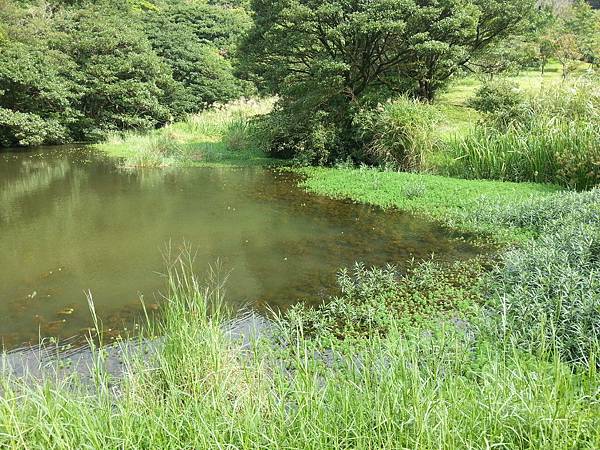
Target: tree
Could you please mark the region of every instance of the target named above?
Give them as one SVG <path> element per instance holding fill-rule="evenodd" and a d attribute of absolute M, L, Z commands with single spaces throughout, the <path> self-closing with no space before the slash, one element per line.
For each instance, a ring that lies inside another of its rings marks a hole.
<path fill-rule="evenodd" d="M 579 50 L 576 36 L 571 33 L 564 33 L 558 35 L 554 42 L 555 54 L 561 64 L 563 69 L 562 73 L 563 79 L 566 79 L 570 72 L 573 70 L 575 62 L 579 60 L 582 56 Z"/>
<path fill-rule="evenodd" d="M 455 74 L 489 45 L 514 32 L 533 11 L 533 0 L 444 0 L 428 1 L 406 0 L 252 0 L 251 4 L 256 22 L 241 48 L 243 70 L 264 88 L 282 95 L 277 109 L 298 113 L 297 117 L 322 118 L 314 127 L 326 130 L 320 136 L 339 136 L 329 144 L 351 147 L 352 110 L 399 93 L 408 93 L 431 101 L 437 92 Z M 331 157 L 343 156 L 336 150 L 331 152 Z"/>
<path fill-rule="evenodd" d="M 83 93 L 76 104 L 83 116 L 71 129 L 78 140 L 95 140 L 110 131 L 152 128 L 165 123 L 173 118 L 168 103 L 172 91 L 176 88 L 169 68 L 153 50 L 139 23 L 127 11 L 121 12 L 104 4 L 95 5 L 89 4 L 84 7 L 73 9 L 62 15 L 56 26 L 62 35 L 52 44 L 72 58 L 76 65 L 74 76 Z"/>
<path fill-rule="evenodd" d="M 1 2 L 0 7 L 0 28 L 2 35 L 0 42 L 0 146 L 35 145 L 46 143 L 63 143 L 71 140 L 69 126 L 79 118 L 79 112 L 72 106 L 80 96 L 79 86 L 72 80 L 71 73 L 76 67 L 68 55 L 47 45 L 54 36 L 50 15 L 40 7 L 31 6 L 26 11 L 9 2 Z"/>
<path fill-rule="evenodd" d="M 236 38 L 244 31 L 238 28 L 225 30 L 226 26 L 216 27 L 214 17 L 202 14 L 208 10 L 220 10 L 223 17 L 228 12 L 233 15 L 246 14 L 237 9 L 224 10 L 220 7 L 204 5 L 177 5 L 166 7 L 157 12 L 152 11 L 145 15 L 144 27 L 153 48 L 172 70 L 173 78 L 182 86 L 173 102 L 172 109 L 184 113 L 197 112 L 207 105 L 217 102 L 226 102 L 251 92 L 251 85 L 235 77 L 230 59 Z M 200 25 L 203 19 L 209 23 Z M 214 30 L 212 34 L 205 31 L 210 29 Z M 217 42 L 221 44 L 222 48 L 216 47 Z M 196 14 L 190 14 L 190 7 Z M 182 15 L 182 9 L 188 13 Z M 199 29 L 206 30 L 200 34 Z M 234 19 L 231 23 L 238 23 Z"/>
<path fill-rule="evenodd" d="M 600 13 L 594 11 L 588 3 L 582 0 L 575 0 L 572 6 L 566 11 L 562 20 L 563 26 L 566 32 L 574 37 L 576 41 L 578 50 L 585 61 L 597 66 L 600 62 Z"/>

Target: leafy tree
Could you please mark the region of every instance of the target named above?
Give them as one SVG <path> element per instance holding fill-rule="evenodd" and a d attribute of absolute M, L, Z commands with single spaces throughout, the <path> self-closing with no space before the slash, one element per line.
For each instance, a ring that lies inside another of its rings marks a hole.
<path fill-rule="evenodd" d="M 221 1 L 205 2 L 190 2 L 179 0 L 166 1 L 162 8 L 162 23 L 169 22 L 173 25 L 183 27 L 186 33 L 191 32 L 200 43 L 214 45 L 225 54 L 232 52 L 240 39 L 250 28 L 253 22 L 247 10 L 241 6 L 241 2 L 225 2 Z"/>
<path fill-rule="evenodd" d="M 563 33 L 558 35 L 554 41 L 555 55 L 561 64 L 563 69 L 562 72 L 563 79 L 565 80 L 574 67 L 575 62 L 581 58 L 582 54 L 580 53 L 577 41 L 577 37 L 571 33 Z"/>
<path fill-rule="evenodd" d="M 76 68 L 71 59 L 61 51 L 48 47 L 47 43 L 52 35 L 50 23 L 38 8 L 32 7 L 26 13 L 12 4 L 3 3 L 0 7 L 0 22 L 4 37 L 0 41 L 0 121 L 0 146 L 35 145 L 45 143 L 62 143 L 70 140 L 69 125 L 75 122 L 80 115 L 72 106 L 80 94 L 79 86 L 72 81 L 71 74 Z"/>
<path fill-rule="evenodd" d="M 196 18 L 193 22 L 181 22 L 180 10 L 179 6 L 173 9 L 167 8 L 159 12 L 153 12 L 146 14 L 145 29 L 154 49 L 172 69 L 173 77 L 182 86 L 177 95 L 173 100 L 172 108 L 179 112 L 197 112 L 205 106 L 218 102 L 225 102 L 239 97 L 250 92 L 250 84 L 242 81 L 235 77 L 230 59 L 225 56 L 228 52 L 227 48 L 219 49 L 205 37 L 199 37 L 197 33 L 200 18 Z M 223 44 L 234 41 L 233 35 L 240 30 L 231 30 L 231 35 L 224 39 Z"/>
<path fill-rule="evenodd" d="M 83 91 L 77 105 L 83 116 L 72 129 L 77 139 L 95 140 L 108 131 L 151 128 L 169 121 L 172 117 L 167 101 L 176 88 L 169 69 L 153 50 L 144 32 L 133 16 L 102 4 L 98 5 L 91 4 L 81 8 L 73 9 L 63 16 L 57 24 L 57 28 L 62 33 L 55 45 L 71 57 L 77 66 L 75 73 L 76 80 Z"/>
<path fill-rule="evenodd" d="M 595 65 L 600 64 L 600 14 L 592 9 L 588 3 L 582 0 L 576 0 L 571 7 L 567 10 L 562 21 L 565 31 L 575 37 L 578 50 L 585 61 Z"/>
<path fill-rule="evenodd" d="M 485 74 L 491 79 L 498 75 L 510 72 L 517 72 L 530 64 L 538 58 L 538 50 L 535 43 L 522 36 L 515 36 L 490 46 L 484 50 L 481 54 L 471 60 L 468 67 L 479 73 Z"/>
<path fill-rule="evenodd" d="M 242 69 L 266 89 L 282 95 L 276 111 L 281 116 L 280 136 L 273 136 L 273 150 L 294 153 L 318 142 L 322 150 L 321 155 L 313 160 L 345 158 L 356 144 L 352 137 L 352 113 L 357 108 L 399 93 L 410 93 L 427 100 L 432 100 L 438 89 L 489 45 L 514 32 L 529 15 L 533 8 L 533 2 L 520 0 L 444 0 L 428 1 L 406 0 L 252 0 L 251 5 L 255 15 L 255 23 L 242 47 Z M 296 123 L 311 124 L 303 133 L 293 122 L 293 116 Z M 294 126 L 287 137 L 284 122 Z"/>
<path fill-rule="evenodd" d="M 65 55 L 57 51 L 44 48 L 40 48 L 17 42 L 0 45 L 0 104 L 8 106 L 2 109 L 2 118 L 0 124 L 2 145 L 27 145 L 31 143 L 61 143 L 69 140 L 68 125 L 77 119 L 78 113 L 72 107 L 72 102 L 78 98 L 78 89 L 69 76 L 69 71 L 73 69 L 73 64 Z M 31 120 L 31 137 L 24 136 L 23 131 L 27 126 L 27 120 Z M 14 121 L 10 117 L 10 112 L 14 113 Z"/>

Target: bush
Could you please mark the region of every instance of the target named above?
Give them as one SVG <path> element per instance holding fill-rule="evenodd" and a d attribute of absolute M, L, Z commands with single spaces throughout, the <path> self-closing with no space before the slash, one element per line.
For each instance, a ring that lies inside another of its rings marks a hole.
<path fill-rule="evenodd" d="M 34 146 L 44 144 L 63 143 L 69 140 L 68 130 L 57 121 L 49 120 L 45 120 L 36 114 L 28 113 L 24 113 L 3 108 L 0 108 L 0 146 L 10 147 L 13 146 Z"/>
<path fill-rule="evenodd" d="M 522 122 L 527 115 L 528 111 L 526 99 L 525 95 L 520 89 L 517 83 L 507 80 L 502 79 L 486 82 L 479 88 L 474 97 L 470 100 L 469 105 L 476 110 L 486 114 L 486 121 L 496 126 L 504 128 L 508 127 L 510 124 Z"/>
<path fill-rule="evenodd" d="M 272 156 L 280 158 L 293 158 L 294 164 L 303 166 L 312 164 L 323 165 L 346 159 L 350 156 L 348 152 L 348 146 L 343 143 L 347 136 L 336 124 L 331 118 L 330 114 L 324 111 L 301 111 L 277 108 L 272 112 L 257 121 L 257 132 L 262 145 Z"/>
<path fill-rule="evenodd" d="M 600 190 L 595 190 L 590 193 L 568 194 L 545 203 L 549 217 L 557 210 L 564 211 L 567 201 L 582 196 L 575 202 L 588 207 L 576 208 L 572 214 L 559 214 L 557 220 L 549 220 L 543 227 L 543 233 L 537 240 L 528 242 L 524 247 L 509 252 L 503 257 L 502 264 L 495 272 L 495 284 L 493 289 L 495 301 L 494 308 L 499 332 L 527 349 L 542 352 L 555 349 L 565 361 L 589 364 L 588 357 L 598 350 L 600 340 Z M 544 348 L 548 343 L 552 343 L 553 348 Z"/>
<path fill-rule="evenodd" d="M 426 154 L 430 153 L 438 144 L 434 131 L 435 125 L 438 119 L 437 111 L 429 104 L 405 97 L 400 97 L 393 102 L 381 105 L 374 111 L 362 111 L 354 117 L 354 124 L 358 130 L 358 141 L 362 143 L 365 154 L 372 156 L 379 164 L 391 164 L 403 170 L 415 171 L 421 168 Z"/>

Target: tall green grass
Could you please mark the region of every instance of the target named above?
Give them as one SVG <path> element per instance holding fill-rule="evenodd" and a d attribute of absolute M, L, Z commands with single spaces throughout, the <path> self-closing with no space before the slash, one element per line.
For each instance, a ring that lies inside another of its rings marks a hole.
<path fill-rule="evenodd" d="M 600 183 L 600 130 L 594 123 L 568 122 L 558 120 L 548 122 L 538 123 L 531 128 L 514 127 L 504 131 L 491 130 L 486 128 L 479 129 L 464 138 L 453 141 L 447 146 L 447 154 L 450 158 L 441 170 L 445 175 L 476 179 L 493 179 L 518 182 L 529 181 L 544 183 L 556 183 L 571 188 L 580 190 L 592 187 Z"/>
<path fill-rule="evenodd" d="M 432 153 L 439 143 L 439 139 L 434 132 L 436 125 L 439 121 L 440 115 L 437 110 L 429 104 L 405 97 L 399 97 L 393 101 L 380 106 L 373 111 L 362 111 L 354 117 L 354 123 L 360 140 L 365 148 L 365 152 L 379 164 L 396 167 L 408 171 L 417 171 L 421 169 L 427 156 Z"/>
<path fill-rule="evenodd" d="M 506 82 L 485 84 L 478 92 L 472 103 L 484 113 L 482 123 L 468 134 L 449 140 L 443 153 L 432 159 L 438 170 L 445 175 L 481 179 L 496 179 L 510 181 L 530 181 L 559 184 L 572 189 L 583 190 L 600 184 L 600 85 L 596 79 L 582 79 L 567 83 L 544 86 L 538 93 L 525 95 L 523 91 L 511 88 L 512 84 Z"/>
<path fill-rule="evenodd" d="M 588 369 L 566 366 L 557 354 L 543 349 L 552 347 L 551 340 L 534 356 L 508 341 L 489 337 L 483 332 L 465 332 L 451 323 L 440 323 L 437 328 L 409 328 L 392 321 L 384 334 L 372 334 L 368 339 L 328 340 L 327 348 L 304 336 L 301 323 L 293 330 L 282 323 L 277 334 L 285 345 L 276 345 L 268 338 L 258 339 L 249 347 L 229 338 L 225 330 L 221 288 L 207 289 L 191 271 L 188 257 L 184 253 L 168 267 L 169 285 L 165 316 L 158 331 L 165 336 L 159 351 L 149 362 L 131 353 L 126 362 L 130 370 L 123 380 L 110 380 L 102 371 L 102 353 L 98 351 L 98 372 L 93 388 L 78 389 L 74 382 L 37 384 L 4 376 L 0 380 L 0 447 L 13 449 L 146 448 L 176 449 L 187 448 L 447 448 L 597 448 L 600 443 L 600 403 L 597 389 L 600 378 L 592 365 Z"/>
<path fill-rule="evenodd" d="M 268 163 L 266 156 L 255 142 L 252 118 L 256 116 L 266 114 L 272 107 L 274 99 L 241 99 L 224 105 L 216 105 L 201 113 L 188 117 L 185 121 L 174 123 L 148 133 L 124 133 L 112 135 L 104 144 L 99 145 L 100 149 L 111 155 L 123 158 L 123 166 L 132 167 L 198 166 L 216 164 L 243 165 Z"/>

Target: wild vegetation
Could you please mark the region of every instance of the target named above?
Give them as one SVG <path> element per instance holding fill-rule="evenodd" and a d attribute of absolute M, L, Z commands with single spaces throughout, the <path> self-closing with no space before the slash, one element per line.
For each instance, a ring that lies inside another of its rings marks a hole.
<path fill-rule="evenodd" d="M 195 113 L 216 102 L 225 102 L 253 92 L 252 85 L 233 76 L 232 59 L 238 38 L 250 24 L 249 12 L 241 5 L 221 4 L 217 2 L 157 2 L 109 0 L 98 2 L 27 1 L 23 2 L 2 1 L 0 9 L 0 146 L 52 144 L 79 141 L 99 141 L 111 132 L 129 130 L 149 130 L 182 118 L 188 113 Z"/>
<path fill-rule="evenodd" d="M 185 254 L 170 262 L 167 302 L 161 324 L 148 324 L 143 337 L 161 335 L 158 352 L 151 358 L 130 354 L 124 379 L 111 380 L 103 370 L 103 350 L 97 349 L 97 376 L 92 387 L 78 385 L 76 379 L 39 384 L 9 377 L 0 378 L 0 446 L 12 448 L 206 448 L 598 448 L 600 444 L 600 106 L 600 14 L 588 2 L 578 1 L 326 1 L 298 0 L 115 2 L 0 4 L 0 143 L 5 146 L 103 140 L 97 148 L 120 159 L 122 167 L 142 167 L 287 164 L 303 177 L 300 185 L 310 192 L 398 210 L 480 238 L 484 255 L 466 262 L 414 261 L 408 269 L 357 266 L 339 270 L 339 294 L 313 308 L 302 304 L 274 315 L 269 332 L 249 344 L 230 339 L 220 290 L 208 289 L 192 272 Z"/>
<path fill-rule="evenodd" d="M 108 446 L 169 448 L 230 446 L 234 448 L 280 447 L 301 448 L 399 448 L 514 447 L 595 448 L 600 441 L 597 390 L 598 376 L 593 365 L 586 369 L 568 367 L 552 350 L 552 341 L 536 340 L 543 348 L 534 356 L 513 343 L 508 333 L 500 341 L 489 336 L 484 327 L 461 329 L 451 323 L 439 324 L 428 332 L 396 320 L 386 321 L 385 333 L 369 333 L 369 338 L 313 340 L 304 336 L 311 319 L 280 326 L 277 336 L 286 340 L 287 346 L 274 346 L 272 340 L 257 340 L 250 349 L 230 339 L 223 329 L 223 316 L 219 314 L 219 291 L 205 289 L 183 264 L 183 270 L 172 265 L 169 300 L 161 333 L 165 336 L 160 352 L 149 361 L 132 355 L 128 361 L 130 373 L 116 385 L 102 371 L 102 351 L 97 351 L 98 362 L 93 394 L 69 380 L 61 384 L 31 385 L 18 380 L 3 379 L 0 403 L 0 443 L 8 448 L 104 448 Z M 359 300 L 388 291 L 391 272 L 370 273 L 359 270 L 353 282 L 346 274 L 341 278 L 347 300 Z M 414 279 L 406 292 L 416 294 L 434 279 Z M 469 277 L 452 278 L 443 293 L 456 291 Z M 373 331 L 382 331 L 381 322 L 372 321 Z M 327 352 L 319 350 L 322 342 L 327 342 Z M 377 318 L 372 312 L 363 318 Z M 385 318 L 386 308 L 378 308 Z"/>
<path fill-rule="evenodd" d="M 273 103 L 271 99 L 259 100 L 241 99 L 221 105 L 215 105 L 210 109 L 197 114 L 190 115 L 184 120 L 148 133 L 131 132 L 123 133 L 114 133 L 108 136 L 105 142 L 97 147 L 110 155 L 123 158 L 122 166 L 127 167 L 145 167 L 235 165 L 241 166 L 256 165 L 271 165 L 275 163 L 260 147 L 259 138 L 251 122 L 253 118 L 259 117 L 269 112 Z"/>

